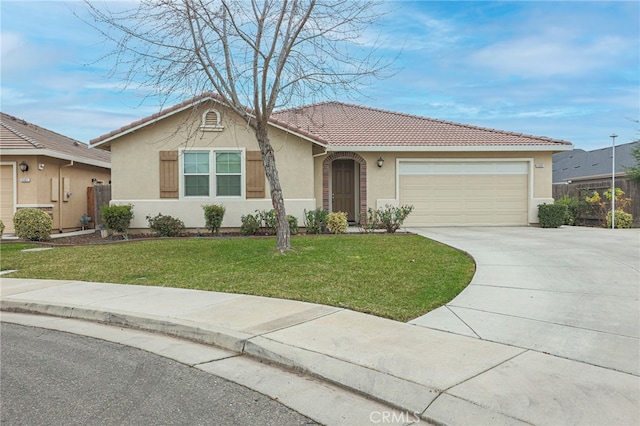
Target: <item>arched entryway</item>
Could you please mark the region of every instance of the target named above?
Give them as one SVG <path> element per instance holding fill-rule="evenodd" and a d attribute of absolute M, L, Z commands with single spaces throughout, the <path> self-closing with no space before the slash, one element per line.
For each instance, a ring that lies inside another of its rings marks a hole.
<path fill-rule="evenodd" d="M 349 221 L 359 223 L 366 217 L 366 188 L 367 184 L 366 179 L 367 174 L 366 161 L 358 154 L 351 152 L 336 152 L 326 157 L 323 163 L 323 209 L 330 211 L 347 211 Z"/>

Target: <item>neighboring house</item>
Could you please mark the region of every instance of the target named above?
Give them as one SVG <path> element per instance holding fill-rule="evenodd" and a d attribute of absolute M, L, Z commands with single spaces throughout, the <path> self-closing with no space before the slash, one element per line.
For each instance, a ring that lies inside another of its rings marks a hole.
<path fill-rule="evenodd" d="M 613 180 L 612 175 L 613 160 L 612 156 L 613 146 L 589 151 L 579 149 L 553 154 L 553 198 L 558 199 L 565 195 L 583 197 L 597 191 L 601 194 L 612 187 Z M 640 226 L 640 182 L 633 182 L 626 178 L 625 168 L 637 166 L 636 160 L 630 152 L 640 141 L 615 146 L 615 186 L 625 191 L 625 197 L 629 197 L 633 200 L 631 206 L 631 213 L 634 218 L 634 226 Z"/>
<path fill-rule="evenodd" d="M 552 202 L 551 177 L 552 153 L 573 148 L 569 142 L 490 129 L 334 102 L 327 102 L 276 112 L 271 118 L 270 136 L 288 213 L 294 215 L 303 224 L 304 212 L 317 208 L 347 212 L 350 222 L 366 221 L 367 208 L 409 204 L 415 209 L 405 222 L 406 226 L 494 225 L 509 226 L 537 223 L 537 204 Z M 256 139 L 251 129 L 213 94 L 205 94 L 128 125 L 91 141 L 91 146 L 112 151 L 112 203 L 134 205 L 133 228 L 148 228 L 145 217 L 160 213 L 180 218 L 190 228 L 204 228 L 203 204 L 221 204 L 227 207 L 223 227 L 240 227 L 242 215 L 273 208 Z"/>
<path fill-rule="evenodd" d="M 108 184 L 110 179 L 110 153 L 99 150 L 92 150 L 85 144 L 4 113 L 0 113 L 0 165 L 1 169 L 0 192 L 0 218 L 5 226 L 5 235 L 14 233 L 13 220 L 14 213 L 21 208 L 34 207 L 44 210 L 52 216 L 54 232 L 63 232 L 81 229 L 80 216 L 88 213 L 87 200 L 87 188 L 101 183 Z"/>
<path fill-rule="evenodd" d="M 588 151 L 577 149 L 554 154 L 553 159 L 553 184 L 564 184 L 576 181 L 585 181 L 603 179 L 611 179 L 613 162 L 612 153 L 612 146 L 609 147 Z M 615 178 L 622 178 L 626 177 L 625 168 L 636 166 L 636 161 L 631 152 L 634 146 L 640 142 L 636 142 L 621 144 L 615 146 Z"/>

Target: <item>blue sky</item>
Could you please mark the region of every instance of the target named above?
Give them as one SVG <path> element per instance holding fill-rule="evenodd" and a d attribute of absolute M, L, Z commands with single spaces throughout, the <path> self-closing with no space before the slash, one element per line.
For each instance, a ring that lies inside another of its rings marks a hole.
<path fill-rule="evenodd" d="M 390 2 L 391 11 L 377 27 L 386 43 L 385 52 L 393 56 L 400 54 L 395 64 L 398 72 L 388 79 L 372 82 L 357 101 L 346 97 L 341 100 L 373 107 L 497 129 L 568 140 L 578 148 L 588 150 L 610 146 L 612 133 L 618 134 L 617 144 L 628 143 L 640 137 L 640 125 L 630 120 L 640 120 L 640 1 L 532 1 L 485 2 L 481 1 L 396 1 Z M 122 89 L 122 82 L 109 76 L 111 48 L 96 31 L 77 18 L 72 12 L 83 14 L 83 3 L 70 1 L 0 1 L 1 27 L 1 78 L 0 107 L 2 111 L 84 142 L 158 111 L 159 105 L 146 101 L 140 92 Z"/>

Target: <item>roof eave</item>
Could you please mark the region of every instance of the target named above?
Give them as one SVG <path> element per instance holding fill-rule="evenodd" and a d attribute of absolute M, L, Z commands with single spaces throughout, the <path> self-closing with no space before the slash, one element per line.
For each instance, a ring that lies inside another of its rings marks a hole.
<path fill-rule="evenodd" d="M 111 142 L 127 134 L 133 133 L 138 130 L 190 108 L 197 104 L 210 100 L 222 105 L 222 102 L 214 96 L 207 96 L 195 99 L 181 107 L 174 110 L 169 111 L 165 114 L 159 113 L 159 115 L 151 119 L 145 121 L 136 126 L 125 128 L 121 131 L 117 131 L 111 135 L 94 143 L 90 141 L 89 148 L 97 148 L 110 151 Z M 328 145 L 314 137 L 295 130 L 291 127 L 274 120 L 269 120 L 268 124 L 274 127 L 297 136 L 303 139 L 318 145 L 326 149 Z M 255 117 L 253 114 L 249 113 L 250 117 Z M 101 139 L 99 137 L 93 140 Z"/>
<path fill-rule="evenodd" d="M 68 154 L 61 153 L 47 149 L 2 149 L 2 156 L 15 156 L 19 155 L 24 156 L 45 156 L 68 161 L 72 161 L 84 164 L 89 165 L 111 169 L 111 163 L 99 160 L 89 159 Z"/>
<path fill-rule="evenodd" d="M 572 177 L 566 178 L 559 183 L 563 183 L 576 182 L 585 181 L 597 179 L 611 179 L 612 176 L 610 172 L 609 174 L 602 174 L 587 176 Z M 626 177 L 626 172 L 616 172 L 615 175 L 616 178 L 622 178 Z"/>
<path fill-rule="evenodd" d="M 125 126 L 121 131 L 117 131 L 104 139 L 97 138 L 92 140 L 88 143 L 90 148 L 98 148 L 104 146 L 106 148 L 110 148 L 110 142 L 123 136 L 134 132 L 140 129 L 155 123 L 190 108 L 199 103 L 209 100 L 213 100 L 217 102 L 219 101 L 212 97 L 206 97 L 202 98 L 199 98 L 181 107 L 163 113 L 161 112 L 156 116 L 150 119 L 146 120 L 135 126 L 128 128 Z M 93 143 L 95 139 L 98 142 Z"/>
<path fill-rule="evenodd" d="M 523 152 L 527 151 L 544 152 L 553 152 L 568 151 L 573 149 L 573 145 L 440 145 L 434 146 L 430 145 L 414 146 L 409 146 L 405 145 L 399 146 L 393 146 L 387 145 L 383 146 L 377 145 L 358 146 L 358 145 L 351 146 L 347 145 L 328 145 L 328 151 L 349 151 L 372 152 Z"/>

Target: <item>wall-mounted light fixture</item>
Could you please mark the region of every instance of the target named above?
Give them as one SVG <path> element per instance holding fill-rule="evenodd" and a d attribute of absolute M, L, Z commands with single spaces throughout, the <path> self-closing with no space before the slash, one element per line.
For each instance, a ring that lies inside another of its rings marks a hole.
<path fill-rule="evenodd" d="M 38 170 L 42 171 L 43 169 L 44 171 L 45 165 L 46 164 L 41 163 L 39 164 L 38 165 Z"/>
<path fill-rule="evenodd" d="M 380 169 L 382 167 L 384 163 L 384 159 L 381 157 L 379 157 L 378 161 L 377 159 L 377 164 Z"/>
<path fill-rule="evenodd" d="M 24 161 L 23 160 L 20 164 L 19 162 L 19 167 L 22 172 L 25 172 L 29 170 L 29 168 L 28 164 Z"/>

